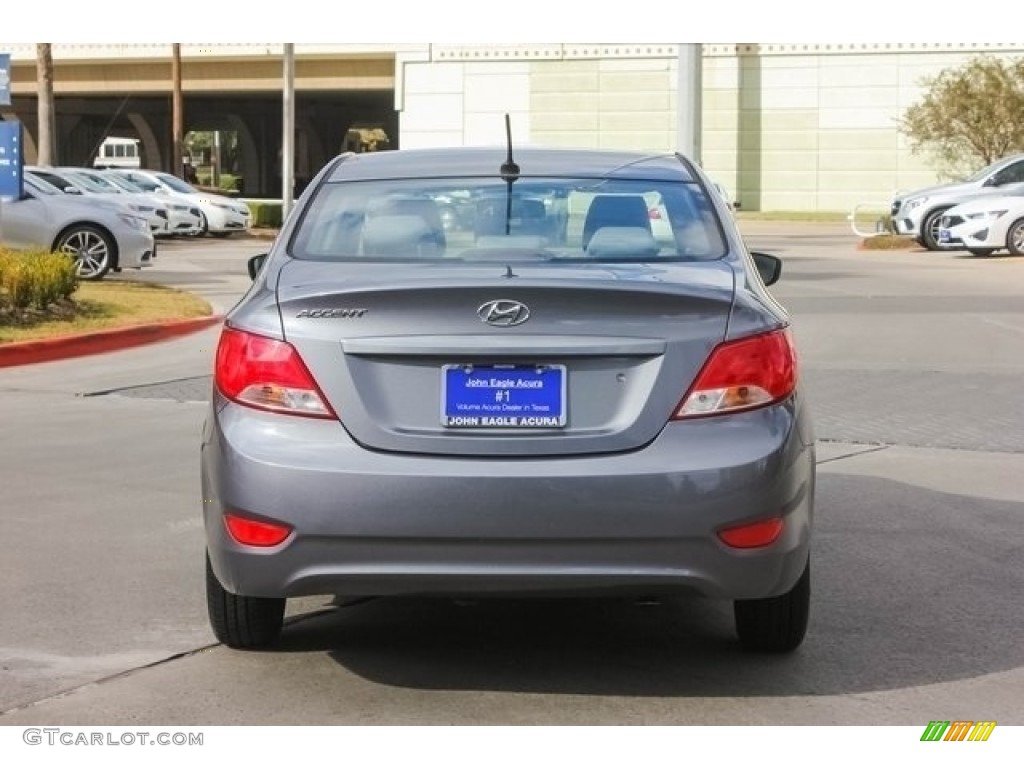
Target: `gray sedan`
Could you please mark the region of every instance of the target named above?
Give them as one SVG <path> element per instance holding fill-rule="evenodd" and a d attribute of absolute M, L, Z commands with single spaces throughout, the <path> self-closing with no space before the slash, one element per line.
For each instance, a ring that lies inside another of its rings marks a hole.
<path fill-rule="evenodd" d="M 79 277 L 88 280 L 100 279 L 113 269 L 149 267 L 155 255 L 155 244 L 146 220 L 138 217 L 128 207 L 96 197 L 80 197 L 65 195 L 58 189 L 26 172 L 24 179 L 24 194 L 20 200 L 5 201 L 0 208 L 0 243 L 13 248 L 42 248 L 65 252 L 75 260 Z"/>
<path fill-rule="evenodd" d="M 581 150 L 504 150 L 460 148 L 342 155 L 327 165 L 307 190 L 268 255 L 252 260 L 253 288 L 227 318 L 215 359 L 214 391 L 202 441 L 201 475 L 207 547 L 207 600 L 215 636 L 232 647 L 264 647 L 278 636 L 287 597 L 320 594 L 359 597 L 402 595 L 490 596 L 559 594 L 698 595 L 732 601 L 741 646 L 756 651 L 789 652 L 804 640 L 810 604 L 810 557 L 815 485 L 814 442 L 787 315 L 765 288 L 780 276 L 779 259 L 747 251 L 721 196 L 697 166 L 680 156 Z M 473 213 L 460 228 L 444 227 L 439 208 L 456 197 Z M 651 229 L 650 209 L 663 210 L 668 226 Z"/>

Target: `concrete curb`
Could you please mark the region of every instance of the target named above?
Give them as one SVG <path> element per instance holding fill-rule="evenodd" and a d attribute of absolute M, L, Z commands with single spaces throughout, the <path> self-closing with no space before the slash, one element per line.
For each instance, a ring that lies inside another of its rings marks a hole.
<path fill-rule="evenodd" d="M 0 344 L 0 368 L 17 366 L 109 352 L 166 340 L 191 333 L 221 323 L 224 315 L 212 315 L 198 318 L 151 323 L 38 340 Z"/>

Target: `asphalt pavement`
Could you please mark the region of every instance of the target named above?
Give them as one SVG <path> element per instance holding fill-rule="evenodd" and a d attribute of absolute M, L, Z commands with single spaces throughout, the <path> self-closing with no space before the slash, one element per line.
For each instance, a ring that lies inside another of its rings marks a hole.
<path fill-rule="evenodd" d="M 0 496 L 0 725 L 53 724 L 855 724 L 924 725 L 937 718 L 1024 723 L 1024 613 L 1019 608 L 1024 576 L 1024 425 L 1020 383 L 1024 378 L 1024 258 L 975 259 L 948 253 L 858 251 L 847 228 L 835 225 L 744 222 L 748 244 L 784 258 L 783 279 L 772 291 L 792 313 L 819 440 L 819 476 L 812 618 L 807 640 L 798 652 L 785 658 L 750 657 L 737 650 L 729 605 L 699 600 L 641 604 L 618 600 L 462 602 L 394 599 L 341 607 L 319 597 L 292 601 L 281 648 L 258 654 L 216 646 L 205 617 L 198 475 L 199 432 L 208 395 L 216 329 L 144 348 L 0 371 L 0 463 L 4 490 Z M 222 312 L 248 287 L 244 260 L 268 245 L 254 240 L 169 242 L 152 269 L 127 277 L 163 282 L 202 293 Z"/>

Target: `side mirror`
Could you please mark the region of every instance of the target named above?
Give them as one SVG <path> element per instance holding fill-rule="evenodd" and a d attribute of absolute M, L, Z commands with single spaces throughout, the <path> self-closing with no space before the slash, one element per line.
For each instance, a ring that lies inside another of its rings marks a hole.
<path fill-rule="evenodd" d="M 254 256 L 249 259 L 247 263 L 248 274 L 252 280 L 255 280 L 267 259 L 269 255 L 268 253 L 263 253 Z"/>
<path fill-rule="evenodd" d="M 999 186 L 998 179 L 997 181 L 997 176 L 992 176 L 988 178 L 983 182 L 983 187 L 988 187 Z"/>
<path fill-rule="evenodd" d="M 782 260 L 775 256 L 760 252 L 752 252 L 751 255 L 754 261 L 760 276 L 766 286 L 770 286 L 777 282 L 780 278 L 782 273 Z"/>
<path fill-rule="evenodd" d="M 65 194 L 78 195 L 83 195 L 82 190 L 77 187 L 69 185 L 63 190 Z"/>

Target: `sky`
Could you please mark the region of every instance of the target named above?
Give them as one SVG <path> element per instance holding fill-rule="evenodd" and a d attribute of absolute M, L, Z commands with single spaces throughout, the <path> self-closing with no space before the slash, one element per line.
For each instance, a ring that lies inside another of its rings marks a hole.
<path fill-rule="evenodd" d="M 721 2 L 674 0 L 641 0 L 635 3 L 610 0 L 516 0 L 506 3 L 494 0 L 390 0 L 386 3 L 329 3 L 297 0 L 287 3 L 252 0 L 242 3 L 179 4 L 177 12 L 145 11 L 137 0 L 98 0 L 93 3 L 67 4 L 41 24 L 36 14 L 6 12 L 0 36 L 10 42 L 36 42 L 40 36 L 51 42 L 262 42 L 272 35 L 280 42 L 396 42 L 464 44 L 566 42 L 774 42 L 778 43 L 881 42 L 965 42 L 978 39 L 993 43 L 990 14 L 968 14 L 950 0 L 929 0 L 919 3 L 867 0 L 845 3 L 804 0 L 728 0 Z"/>

